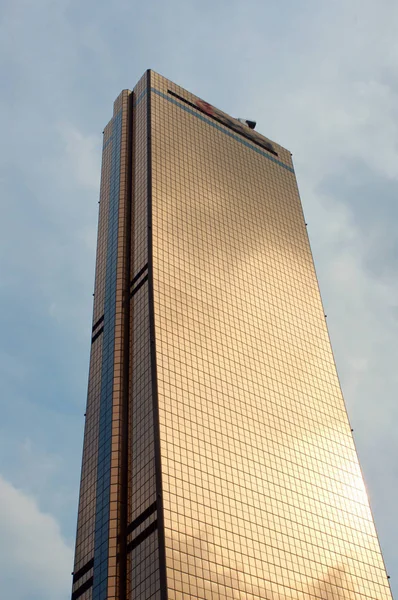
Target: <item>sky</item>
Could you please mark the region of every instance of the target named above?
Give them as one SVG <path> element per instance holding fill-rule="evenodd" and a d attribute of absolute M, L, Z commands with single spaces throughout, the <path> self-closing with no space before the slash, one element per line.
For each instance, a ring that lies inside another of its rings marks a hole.
<path fill-rule="evenodd" d="M 3 0 L 0 6 L 1 131 L 0 158 L 0 332 L 0 595 L 15 600 L 67 600 L 70 592 L 88 368 L 101 157 L 102 129 L 112 116 L 112 102 L 123 88 L 131 88 L 149 67 L 230 114 L 256 120 L 258 131 L 288 148 L 292 152 L 338 370 L 393 592 L 398 595 L 398 521 L 397 517 L 398 475 L 397 395 L 398 383 L 398 5 L 397 0 L 284 0 L 201 0 L 112 0 Z"/>

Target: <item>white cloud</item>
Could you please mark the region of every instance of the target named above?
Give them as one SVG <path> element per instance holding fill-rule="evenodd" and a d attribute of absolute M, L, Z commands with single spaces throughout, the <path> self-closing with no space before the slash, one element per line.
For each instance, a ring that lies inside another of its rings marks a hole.
<path fill-rule="evenodd" d="M 35 500 L 16 488 L 0 475 L 0 538 L 3 542 L 0 546 L 0 561 L 2 566 L 0 575 L 1 597 L 16 600 L 62 600 L 67 598 L 71 588 L 72 550 L 66 543 L 62 536 L 58 523 L 52 515 L 41 512 Z"/>

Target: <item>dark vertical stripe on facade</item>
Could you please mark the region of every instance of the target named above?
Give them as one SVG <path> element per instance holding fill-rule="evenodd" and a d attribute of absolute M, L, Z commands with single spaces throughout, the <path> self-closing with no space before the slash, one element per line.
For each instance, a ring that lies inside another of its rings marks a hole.
<path fill-rule="evenodd" d="M 122 128 L 122 110 L 113 118 L 112 129 L 113 142 L 111 156 L 109 212 L 105 285 L 104 322 L 101 389 L 100 402 L 98 455 L 94 551 L 93 600 L 106 600 L 107 596 L 109 518 L 111 448 L 113 387 L 114 369 L 115 314 L 116 302 L 116 279 L 119 211 L 121 138 Z"/>
<path fill-rule="evenodd" d="M 152 236 L 152 162 L 151 139 L 152 130 L 151 123 L 151 71 L 147 70 L 147 77 L 147 177 L 148 211 L 147 215 L 148 231 L 148 290 L 149 308 L 150 352 L 152 388 L 154 431 L 155 457 L 157 509 L 158 521 L 159 556 L 160 591 L 162 600 L 168 600 L 167 583 L 165 541 L 162 484 L 160 437 L 159 412 L 157 377 L 155 325 L 153 279 L 153 259 Z"/>
<path fill-rule="evenodd" d="M 131 255 L 131 229 L 132 207 L 133 145 L 133 94 L 130 94 L 128 105 L 128 129 L 127 162 L 126 222 L 125 226 L 126 244 L 126 275 L 123 301 L 125 313 L 124 332 L 123 399 L 122 417 L 121 464 L 122 489 L 121 506 L 120 543 L 120 600 L 127 600 L 127 532 L 128 510 L 128 454 L 129 390 L 130 339 L 129 341 L 130 321 L 130 300 L 129 295 Z"/>

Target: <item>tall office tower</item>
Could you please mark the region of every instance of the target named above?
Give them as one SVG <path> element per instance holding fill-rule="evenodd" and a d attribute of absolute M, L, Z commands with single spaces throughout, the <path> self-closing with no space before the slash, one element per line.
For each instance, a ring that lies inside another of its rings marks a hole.
<path fill-rule="evenodd" d="M 391 595 L 333 359 L 290 153 L 248 127 L 150 70 L 132 91 L 123 91 L 114 104 L 114 114 L 104 133 L 92 344 L 72 598 L 86 600 L 202 599 L 209 600 L 388 600 Z"/>

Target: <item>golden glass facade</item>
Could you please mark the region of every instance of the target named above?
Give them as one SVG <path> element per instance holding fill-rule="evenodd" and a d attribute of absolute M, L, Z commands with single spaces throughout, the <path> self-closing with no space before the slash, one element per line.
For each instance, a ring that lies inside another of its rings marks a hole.
<path fill-rule="evenodd" d="M 114 117 L 105 130 L 95 296 L 93 337 L 72 600 L 138 599 L 269 600 L 386 600 L 392 598 L 336 372 L 290 153 L 152 71 L 146 73 L 132 92 L 124 91 L 115 103 Z"/>

